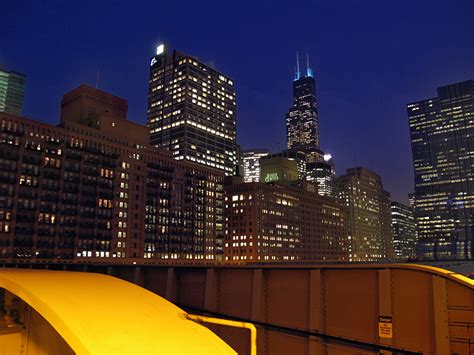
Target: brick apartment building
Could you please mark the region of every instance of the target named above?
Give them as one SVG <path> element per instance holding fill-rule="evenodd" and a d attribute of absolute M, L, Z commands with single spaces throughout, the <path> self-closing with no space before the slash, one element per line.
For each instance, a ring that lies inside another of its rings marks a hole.
<path fill-rule="evenodd" d="M 61 118 L 58 127 L 26 118 L 0 112 L 0 259 L 55 259 L 68 260 L 90 258 L 143 258 L 155 260 L 194 260 L 212 261 L 222 256 L 223 221 L 223 173 L 194 163 L 174 160 L 170 152 L 148 144 L 149 130 L 146 126 L 127 120 L 128 101 L 94 88 L 83 85 L 64 95 L 61 104 Z"/>

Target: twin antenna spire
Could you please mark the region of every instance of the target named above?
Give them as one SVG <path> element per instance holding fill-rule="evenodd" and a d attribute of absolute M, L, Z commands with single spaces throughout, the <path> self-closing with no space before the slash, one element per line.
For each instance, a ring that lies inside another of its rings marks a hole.
<path fill-rule="evenodd" d="M 300 69 L 299 58 L 299 54 L 297 50 L 296 55 L 296 61 L 295 80 L 296 80 L 300 79 L 301 75 Z M 306 58 L 306 77 L 313 77 L 313 71 L 311 67 L 310 68 L 309 57 L 309 53 L 307 53 Z"/>

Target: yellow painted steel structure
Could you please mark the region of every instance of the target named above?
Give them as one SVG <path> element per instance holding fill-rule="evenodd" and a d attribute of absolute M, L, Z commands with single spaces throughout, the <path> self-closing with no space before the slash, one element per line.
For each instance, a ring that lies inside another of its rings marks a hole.
<path fill-rule="evenodd" d="M 236 321 L 225 319 L 206 316 L 202 316 L 198 315 L 188 314 L 187 318 L 198 322 L 215 324 L 227 326 L 231 327 L 248 329 L 250 332 L 250 355 L 257 355 L 257 332 L 256 327 L 252 323 L 246 322 Z"/>
<path fill-rule="evenodd" d="M 161 297 L 136 285 L 110 276 L 92 273 L 40 270 L 0 269 L 0 287 L 6 290 L 4 300 L 6 308 L 16 307 L 16 325 L 7 321 L 13 313 L 5 315 L 0 324 L 0 353 L 11 354 L 99 354 L 237 354 L 232 348 L 206 327 L 187 319 L 187 313 Z"/>

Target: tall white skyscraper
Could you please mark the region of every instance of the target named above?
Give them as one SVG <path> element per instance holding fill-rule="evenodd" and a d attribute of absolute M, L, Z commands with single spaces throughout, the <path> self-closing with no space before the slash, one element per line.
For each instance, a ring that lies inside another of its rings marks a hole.
<path fill-rule="evenodd" d="M 157 47 L 156 55 L 151 58 L 150 69 L 147 124 L 150 129 L 150 141 L 152 145 L 162 147 L 171 151 L 176 160 L 187 160 L 224 171 L 226 175 L 234 175 L 236 171 L 237 157 L 236 128 L 236 98 L 233 80 L 210 66 L 200 61 L 194 57 L 169 48 L 164 44 Z"/>

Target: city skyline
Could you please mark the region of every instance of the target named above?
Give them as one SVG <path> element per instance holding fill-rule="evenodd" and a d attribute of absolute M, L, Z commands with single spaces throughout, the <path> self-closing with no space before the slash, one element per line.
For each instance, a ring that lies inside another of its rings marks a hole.
<path fill-rule="evenodd" d="M 338 176 L 348 167 L 366 166 L 381 175 L 394 200 L 407 203 L 407 193 L 413 191 L 414 182 L 405 104 L 423 98 L 432 88 L 473 78 L 474 49 L 464 46 L 472 35 L 467 21 L 474 12 L 473 3 L 465 1 L 454 7 L 425 6 L 420 3 L 410 5 L 410 12 L 403 6 L 387 9 L 380 4 L 310 4 L 302 1 L 293 9 L 283 5 L 274 8 L 267 4 L 256 4 L 250 13 L 244 3 L 238 5 L 233 13 L 211 25 L 202 24 L 204 13 L 213 7 L 207 4 L 189 5 L 183 28 L 174 30 L 171 24 L 174 16 L 161 20 L 159 29 L 145 5 L 129 10 L 117 3 L 104 19 L 103 13 L 110 8 L 103 3 L 91 10 L 92 3 L 79 10 L 65 3 L 52 7 L 34 3 L 10 4 L 6 7 L 6 28 L 9 35 L 1 35 L 0 66 L 27 74 L 28 81 L 24 106 L 24 115 L 55 123 L 59 115 L 55 102 L 65 92 L 82 83 L 99 84 L 99 88 L 130 99 L 130 118 L 143 124 L 146 119 L 147 63 L 159 41 L 164 40 L 229 74 L 236 81 L 238 140 L 243 149 L 264 148 L 277 152 L 285 146 L 284 116 L 291 98 L 291 86 L 287 83 L 293 78 L 295 53 L 299 48 L 302 54 L 309 52 L 317 81 L 321 138 L 321 148 L 333 155 Z M 279 29 L 277 24 L 283 21 L 302 24 L 297 37 L 291 35 L 297 30 Z M 118 24 L 130 18 L 142 18 L 133 29 Z M 458 20 L 450 26 L 440 28 L 437 24 L 447 16 Z M 181 14 L 180 6 L 168 5 L 168 14 Z M 87 41 L 100 31 L 105 41 Z M 404 17 L 403 26 L 395 20 Z M 38 29 L 33 33 L 27 30 L 32 26 Z M 53 56 L 59 47 L 61 55 Z M 298 12 L 298 20 L 290 17 Z M 225 30 L 215 31 L 217 25 Z M 436 46 L 442 40 L 445 46 Z M 263 16 L 271 10 L 271 16 Z"/>
<path fill-rule="evenodd" d="M 474 0 L 368 1 L 347 0 L 251 1 L 99 1 L 23 0 L 3 3 L 0 37 L 0 315 L 0 354 L 78 354 L 87 353 L 288 355 L 292 354 L 474 354 L 474 45 Z"/>

